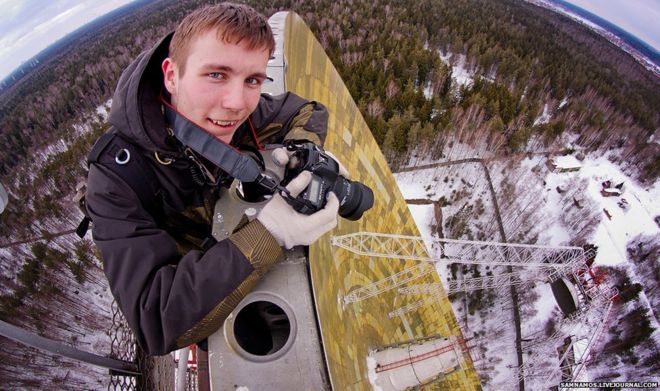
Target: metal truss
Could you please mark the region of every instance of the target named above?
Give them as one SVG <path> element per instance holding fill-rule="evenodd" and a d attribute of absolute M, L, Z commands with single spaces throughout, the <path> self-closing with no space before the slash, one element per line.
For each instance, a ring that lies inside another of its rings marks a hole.
<path fill-rule="evenodd" d="M 521 244 L 443 239 L 428 239 L 412 236 L 360 232 L 331 238 L 333 245 L 363 256 L 379 257 L 403 260 L 419 260 L 417 261 L 497 266 L 509 266 L 534 270 L 520 270 L 489 276 L 470 278 L 450 282 L 444 288 L 439 284 L 429 284 L 419 287 L 408 287 L 400 289 L 400 293 L 424 292 L 435 296 L 439 294 L 446 295 L 458 292 L 468 292 L 481 289 L 498 289 L 504 287 L 517 286 L 526 282 L 540 280 L 551 282 L 580 269 L 588 255 L 579 247 L 555 247 Z M 413 267 L 402 272 L 364 286 L 343 297 L 344 304 L 355 303 L 403 285 L 419 277 L 418 273 L 422 270 L 424 263 L 417 268 Z M 401 308 L 391 313 L 391 317 L 415 310 L 423 306 L 427 299 Z M 440 251 L 442 257 L 432 258 L 427 251 L 427 242 L 433 248 Z"/>
<path fill-rule="evenodd" d="M 354 290 L 344 297 L 343 300 L 344 305 L 351 303 L 355 303 L 378 295 L 387 291 L 408 283 L 416 279 L 426 275 L 434 271 L 434 267 L 429 264 L 422 263 L 406 269 L 398 273 L 388 277 Z"/>
<path fill-rule="evenodd" d="M 359 255 L 402 260 L 416 260 L 422 263 L 397 274 L 361 287 L 344 297 L 344 304 L 358 302 L 392 289 L 399 288 L 397 293 L 422 295 L 422 299 L 392 311 L 387 315 L 392 318 L 414 311 L 437 299 L 454 293 L 488 289 L 501 290 L 535 281 L 552 282 L 563 277 L 570 277 L 576 281 L 581 281 L 580 277 L 587 270 L 586 261 L 594 255 L 578 247 L 559 246 L 555 247 L 521 244 L 443 239 L 429 239 L 413 236 L 360 232 L 331 238 L 333 245 Z M 616 290 L 587 281 L 585 287 L 578 283 L 578 299 L 581 305 L 575 313 L 559 321 L 554 334 L 524 345 L 526 350 L 533 350 L 521 367 L 513 369 L 511 385 L 522 379 L 541 383 L 544 389 L 556 384 L 562 379 L 578 380 L 584 366 L 591 356 L 591 351 L 606 324 Z M 439 262 L 449 264 L 487 265 L 512 267 L 509 271 L 495 275 L 451 281 L 445 284 L 433 283 L 403 286 L 435 268 L 423 266 Z M 543 362 L 554 352 L 560 352 L 559 365 L 547 365 Z M 441 255 L 434 257 L 428 253 Z M 427 243 L 431 251 L 427 252 Z"/>
<path fill-rule="evenodd" d="M 565 271 L 582 263 L 587 255 L 581 247 L 555 246 L 546 246 L 492 242 L 443 239 L 426 239 L 421 237 L 367 232 L 359 232 L 340 236 L 331 237 L 333 245 L 347 250 L 359 255 L 388 258 L 448 263 L 517 266 L 527 266 L 548 269 L 558 268 Z M 438 249 L 442 255 L 438 258 L 428 255 L 426 243 L 431 244 L 432 249 Z"/>
<path fill-rule="evenodd" d="M 497 288 L 503 286 L 518 286 L 538 278 L 534 275 L 526 276 L 516 270 L 515 272 L 497 274 L 496 275 L 472 278 L 467 278 L 460 280 L 454 280 L 450 281 L 445 284 L 435 283 L 415 285 L 398 289 L 399 293 L 406 294 L 438 294 L 444 291 L 448 295 L 460 292 L 471 292 L 476 290 Z"/>
<path fill-rule="evenodd" d="M 535 341 L 524 345 L 524 350 L 532 349 L 533 353 L 527 356 L 524 364 L 515 371 L 514 377 L 516 381 L 522 378 L 527 381 L 536 380 L 540 389 L 548 389 L 556 385 L 562 380 L 579 381 L 582 370 L 592 353 L 597 337 L 605 326 L 608 316 L 613 304 L 612 300 L 617 294 L 615 289 L 600 285 L 591 288 L 589 297 L 581 303 L 581 307 L 576 312 L 560 321 L 556 326 L 557 330 L 551 336 L 545 337 L 539 342 Z M 560 352 L 559 365 L 543 365 L 544 360 L 556 352 Z"/>

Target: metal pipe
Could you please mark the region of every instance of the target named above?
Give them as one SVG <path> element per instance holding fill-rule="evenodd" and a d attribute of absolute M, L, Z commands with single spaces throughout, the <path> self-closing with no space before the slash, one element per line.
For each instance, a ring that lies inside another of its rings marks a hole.
<path fill-rule="evenodd" d="M 32 347 L 83 362 L 98 366 L 107 368 L 119 374 L 133 376 L 137 376 L 141 375 L 135 363 L 101 356 L 77 349 L 59 342 L 40 336 L 0 320 L 0 335 L 4 336 L 13 340 Z"/>
<path fill-rule="evenodd" d="M 177 370 L 176 386 L 175 391 L 186 391 L 187 375 L 187 369 L 188 359 L 190 347 L 186 347 L 178 350 L 179 356 Z"/>

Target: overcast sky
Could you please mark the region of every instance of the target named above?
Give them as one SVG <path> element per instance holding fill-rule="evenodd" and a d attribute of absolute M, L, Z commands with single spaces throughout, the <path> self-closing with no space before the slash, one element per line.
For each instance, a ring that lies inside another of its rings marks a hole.
<path fill-rule="evenodd" d="M 0 81 L 4 78 L 22 63 L 32 57 L 58 39 L 63 37 L 89 21 L 133 0 L 0 0 Z M 656 49 L 660 51 L 660 0 L 567 0 L 610 21 L 643 40 Z"/>
<path fill-rule="evenodd" d="M 23 62 L 29 59 L 62 37 L 94 19 L 134 0 L 0 0 L 0 80 L 3 79 Z"/>
<path fill-rule="evenodd" d="M 660 0 L 565 0 L 607 20 L 634 35 L 654 48 L 656 51 L 660 51 Z"/>

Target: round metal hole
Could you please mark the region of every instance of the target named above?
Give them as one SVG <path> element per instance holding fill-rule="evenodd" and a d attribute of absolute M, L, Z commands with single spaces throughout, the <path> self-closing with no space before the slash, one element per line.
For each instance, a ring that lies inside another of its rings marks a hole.
<path fill-rule="evenodd" d="M 277 296 L 262 293 L 252 297 L 242 305 L 238 307 L 225 323 L 225 335 L 228 342 L 238 354 L 251 361 L 263 362 L 275 360 L 285 354 L 289 350 L 293 343 L 297 329 L 294 315 L 292 310 L 286 302 Z"/>

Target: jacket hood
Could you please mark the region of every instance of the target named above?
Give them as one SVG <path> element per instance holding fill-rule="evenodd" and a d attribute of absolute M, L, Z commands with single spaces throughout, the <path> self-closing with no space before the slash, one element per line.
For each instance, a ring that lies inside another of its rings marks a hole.
<path fill-rule="evenodd" d="M 161 108 L 160 97 L 164 90 L 161 66 L 163 60 L 168 56 L 169 46 L 173 33 L 170 33 L 159 42 L 151 49 L 142 53 L 125 69 L 120 78 L 115 91 L 109 116 L 109 121 L 117 131 L 139 146 L 149 151 L 172 151 L 173 147 L 165 130 L 165 122 Z"/>

